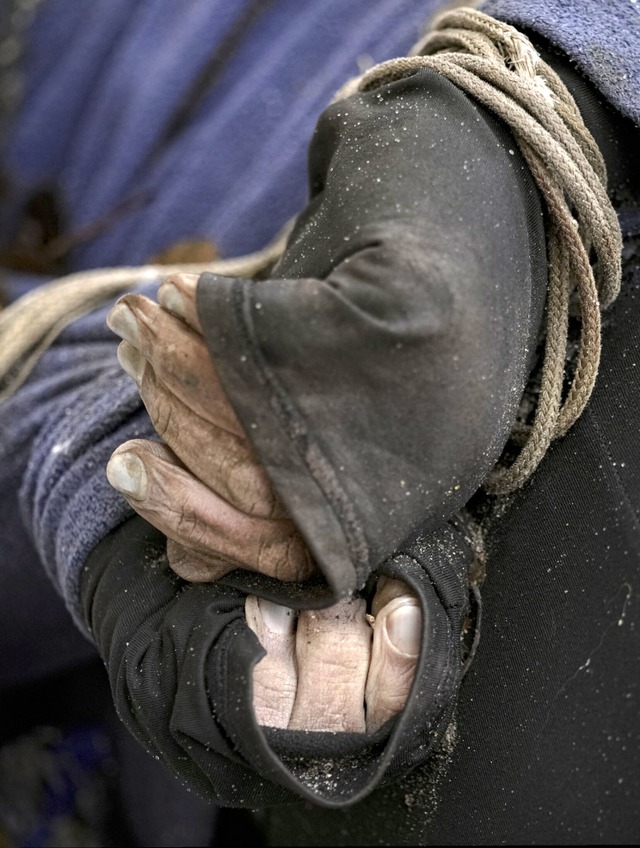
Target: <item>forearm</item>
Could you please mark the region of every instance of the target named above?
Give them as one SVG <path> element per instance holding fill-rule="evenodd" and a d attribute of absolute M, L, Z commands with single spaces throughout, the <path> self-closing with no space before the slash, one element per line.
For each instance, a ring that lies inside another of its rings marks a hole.
<path fill-rule="evenodd" d="M 24 526 L 15 528 L 15 534 L 25 533 L 33 543 L 47 572 L 80 626 L 85 629 L 80 615 L 77 581 L 87 555 L 99 540 L 132 512 L 127 504 L 107 483 L 104 468 L 111 452 L 125 439 L 140 435 L 151 436 L 153 431 L 135 390 L 118 365 L 115 354 L 117 342 L 104 323 L 105 311 L 101 310 L 73 323 L 41 359 L 27 382 L 1 405 L 0 414 L 2 432 L 0 485 L 20 499 Z"/>
<path fill-rule="evenodd" d="M 321 120 L 312 147 L 311 177 L 315 192 L 272 279 L 258 283 L 202 276 L 198 292 L 201 322 L 223 384 L 262 462 L 337 595 L 363 584 L 369 571 L 420 525 L 433 529 L 468 500 L 499 456 L 512 425 L 527 377 L 542 311 L 546 268 L 541 212 L 535 188 L 507 130 L 452 85 L 430 71 L 332 106 Z"/>

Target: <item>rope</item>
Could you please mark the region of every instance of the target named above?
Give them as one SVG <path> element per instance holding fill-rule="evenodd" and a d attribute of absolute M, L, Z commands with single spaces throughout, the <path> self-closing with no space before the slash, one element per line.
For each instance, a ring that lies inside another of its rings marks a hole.
<path fill-rule="evenodd" d="M 600 309 L 611 304 L 620 290 L 622 241 L 617 217 L 607 195 L 605 163 L 572 98 L 557 74 L 540 58 L 528 38 L 514 28 L 473 9 L 455 9 L 436 18 L 429 33 L 414 48 L 411 56 L 381 63 L 345 85 L 333 100 L 338 101 L 357 92 L 366 92 L 426 68 L 437 71 L 488 108 L 509 125 L 547 206 L 548 216 L 547 234 L 549 267 L 546 338 L 539 395 L 532 425 L 526 429 L 523 446 L 511 466 L 498 465 L 484 485 L 487 492 L 503 495 L 520 487 L 537 468 L 552 440 L 565 434 L 584 410 L 594 387 L 600 359 Z M 563 403 L 562 396 L 567 364 L 569 301 L 576 295 L 581 321 L 579 346 L 573 379 Z"/>
<path fill-rule="evenodd" d="M 289 226 L 272 243 L 260 251 L 237 258 L 206 263 L 174 265 L 152 265 L 99 269 L 71 274 L 40 287 L 20 298 L 0 312 L 0 403 L 12 395 L 27 378 L 43 354 L 67 326 L 78 318 L 104 305 L 114 298 L 141 284 L 176 273 L 202 273 L 206 271 L 227 276 L 254 277 L 274 262 L 283 252 Z"/>

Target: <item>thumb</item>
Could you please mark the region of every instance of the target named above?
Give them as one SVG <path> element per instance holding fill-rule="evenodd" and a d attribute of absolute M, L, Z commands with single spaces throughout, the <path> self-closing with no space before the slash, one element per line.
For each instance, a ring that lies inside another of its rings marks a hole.
<path fill-rule="evenodd" d="M 413 682 L 422 638 L 422 615 L 417 598 L 407 594 L 394 598 L 381 608 L 375 622 L 371 661 L 365 692 L 367 711 L 367 732 L 373 733 L 390 718 L 404 708 Z"/>

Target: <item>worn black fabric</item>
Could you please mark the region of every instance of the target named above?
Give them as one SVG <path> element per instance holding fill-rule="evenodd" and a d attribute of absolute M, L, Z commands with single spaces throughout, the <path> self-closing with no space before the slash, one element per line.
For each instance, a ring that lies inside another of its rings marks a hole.
<path fill-rule="evenodd" d="M 408 708 L 373 735 L 340 733 L 310 733 L 259 728 L 252 710 L 251 671 L 265 652 L 244 621 L 245 594 L 223 583 L 190 585 L 176 577 L 167 565 L 164 537 L 139 518 L 134 518 L 96 547 L 84 577 L 82 591 L 86 619 L 107 669 L 118 714 L 143 747 L 165 762 L 192 790 L 223 805 L 256 808 L 306 798 L 332 808 L 364 798 L 381 780 L 385 782 L 425 761 L 451 722 L 463 666 L 462 623 L 468 609 L 467 575 L 472 554 L 462 533 L 450 526 L 427 538 L 419 536 L 402 548 L 381 568 L 381 573 L 405 579 L 419 598 L 424 618 L 424 637 Z"/>
<path fill-rule="evenodd" d="M 344 812 L 331 812 L 307 805 L 269 813 L 269 845 L 640 845 L 640 598 L 640 464 L 638 406 L 640 386 L 640 239 L 627 239 L 627 269 L 619 299 L 604 316 L 603 353 L 599 378 L 587 411 L 565 438 L 554 444 L 531 481 L 516 495 L 489 535 L 487 579 L 483 588 L 483 625 L 480 649 L 461 687 L 455 723 L 440 750 L 423 765 Z"/>
<path fill-rule="evenodd" d="M 191 788 L 224 804 L 253 807 L 285 803 L 301 797 L 314 802 L 303 810 L 271 815 L 273 840 L 285 844 L 452 841 L 519 840 L 523 834 L 557 834 L 569 820 L 573 832 L 629 835 L 636 824 L 629 812 L 627 783 L 637 770 L 637 709 L 622 699 L 621 687 L 634 700 L 628 677 L 613 660 L 604 664 L 605 711 L 592 710 L 590 691 L 560 723 L 563 736 L 544 734 L 559 700 L 591 665 L 593 653 L 605 654 L 605 639 L 628 620 L 637 570 L 637 540 L 621 518 L 619 503 L 632 515 L 637 510 L 625 489 L 616 501 L 601 467 L 603 442 L 585 417 L 570 437 L 586 433 L 586 463 L 568 455 L 580 484 L 563 469 L 537 509 L 546 519 L 543 539 L 526 499 L 536 487 L 527 485 L 492 537 L 492 578 L 485 593 L 491 615 L 484 628 L 483 647 L 454 716 L 462 665 L 460 633 L 467 602 L 466 572 L 471 554 L 451 528 L 430 534 L 431 520 L 425 522 L 424 534 L 400 547 L 383 568 L 409 582 L 421 599 L 426 631 L 416 681 L 404 713 L 373 737 L 339 734 L 306 734 L 257 728 L 251 711 L 250 670 L 263 652 L 243 621 L 242 575 L 234 574 L 227 585 L 187 586 L 167 569 L 162 537 L 137 518 L 102 543 L 90 560 L 82 587 L 87 617 L 107 664 L 119 713 L 143 745 L 167 762 Z M 593 754 L 586 763 L 571 728 L 587 726 L 595 739 L 606 714 L 614 714 L 616 731 L 635 743 L 615 764 L 624 773 L 617 792 L 618 806 L 602 806 L 611 776 L 593 780 Z M 546 766 L 556 777 L 587 775 L 587 785 L 569 802 L 554 788 L 545 795 L 553 810 L 548 822 L 539 809 L 541 773 Z M 602 519 L 606 566 L 590 576 L 596 593 L 582 585 L 579 565 L 591 561 L 592 530 Z M 596 510 L 589 513 L 573 558 L 567 556 L 567 538 L 585 505 L 579 493 L 589 484 L 595 492 Z M 515 778 L 511 751 L 519 749 L 521 729 L 534 763 Z M 368 794 L 381 777 L 386 787 L 355 807 L 349 817 L 325 808 L 342 807 Z M 556 579 L 549 579 L 551 552 L 559 546 L 572 571 L 555 566 Z M 606 115 L 594 102 L 593 111 L 605 143 L 612 135 Z M 564 596 L 580 585 L 587 600 L 583 609 L 566 604 Z M 571 443 L 569 438 L 558 444 L 535 479 L 538 486 L 556 453 Z M 627 440 L 622 468 L 629 468 L 633 485 L 633 440 Z M 586 803 L 596 804 L 603 828 L 594 830 L 592 815 L 583 816 Z M 292 245 L 307 230 L 317 209 L 313 205 L 299 226 Z M 551 613 L 554 626 L 547 631 L 530 625 Z M 636 312 L 621 298 L 616 308 L 634 322 Z M 378 277 L 369 263 L 366 278 L 384 283 L 390 274 L 387 268 Z M 273 596 L 272 587 L 257 581 L 250 588 Z M 591 645 L 591 630 L 577 622 L 591 621 L 600 641 Z M 614 172 L 628 173 L 611 153 L 609 164 Z M 594 644 L 596 649 L 573 670 L 572 663 Z M 465 802 L 470 817 L 455 816 L 455 805 Z M 624 360 L 632 348 L 617 349 L 613 342 L 609 349 Z M 629 345 L 624 320 L 614 332 Z M 524 543 L 526 569 L 514 567 Z M 634 297 L 633 281 L 625 280 L 625 297 Z M 504 803 L 509 784 L 518 800 Z M 556 658 L 559 632 L 566 650 Z M 613 810 L 625 813 L 612 829 Z M 456 786 L 441 799 L 443 783 Z M 605 594 L 613 570 L 612 594 Z M 619 599 L 618 619 L 610 617 Z M 630 414 L 633 392 L 625 397 Z M 616 438 L 625 442 L 623 425 Z"/>
<path fill-rule="evenodd" d="M 553 445 L 532 479 L 513 497 L 498 501 L 487 539 L 487 579 L 483 589 L 483 623 L 481 647 L 460 691 L 455 721 L 440 747 L 425 764 L 346 811 L 336 813 L 309 806 L 269 813 L 269 845 L 571 845 L 640 844 L 640 604 L 640 465 L 638 405 L 640 390 L 640 131 L 629 121 L 623 120 L 565 58 L 547 44 L 542 52 L 567 83 L 604 155 L 624 237 L 622 290 L 617 302 L 603 316 L 602 358 L 596 389 L 584 414 L 566 437 Z"/>
<path fill-rule="evenodd" d="M 202 274 L 198 288 L 198 309 L 207 342 L 223 384 L 267 472 L 315 556 L 335 599 L 363 586 L 371 572 L 418 526 L 433 530 L 470 498 L 499 456 L 512 426 L 529 371 L 544 302 L 546 267 L 542 213 L 536 188 L 509 131 L 446 79 L 428 69 L 330 107 L 321 117 L 310 149 L 311 202 L 299 220 L 283 257 L 270 279 L 258 282 Z M 288 603 L 287 590 L 278 585 L 281 601 Z"/>

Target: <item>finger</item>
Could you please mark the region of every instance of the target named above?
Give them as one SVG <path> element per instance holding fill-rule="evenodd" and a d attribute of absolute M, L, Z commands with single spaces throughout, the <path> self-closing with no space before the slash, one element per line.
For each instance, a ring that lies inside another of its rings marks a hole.
<path fill-rule="evenodd" d="M 371 630 L 365 619 L 365 601 L 358 599 L 350 599 L 323 610 L 300 612 L 296 637 L 296 656 L 298 671 L 298 684 L 296 698 L 288 729 L 324 731 L 365 732 L 364 694 L 371 649 Z"/>
<path fill-rule="evenodd" d="M 373 733 L 390 718 L 404 708 L 414 679 L 422 635 L 422 616 L 418 601 L 414 596 L 406 594 L 395 598 L 384 605 L 376 617 L 370 667 L 365 690 L 367 732 Z"/>
<path fill-rule="evenodd" d="M 248 596 L 245 603 L 245 612 L 247 624 L 256 635 L 267 653 L 255 666 L 253 672 L 253 705 L 256 719 L 260 725 L 283 728 L 288 726 L 296 695 L 297 674 L 295 656 L 295 638 L 296 620 L 294 610 L 254 596 Z"/>
<path fill-rule="evenodd" d="M 231 503 L 249 514 L 265 517 L 287 517 L 285 509 L 274 493 L 268 478 L 247 441 L 201 417 L 167 389 L 157 378 L 151 365 L 127 342 L 123 340 L 118 349 L 118 357 L 125 371 L 137 380 L 139 392 L 157 433 L 189 470 L 203 483 Z"/>
<path fill-rule="evenodd" d="M 377 581 L 376 590 L 372 603 L 372 613 L 374 617 L 378 615 L 384 606 L 391 602 L 394 598 L 406 596 L 413 596 L 409 587 L 404 581 L 381 574 Z"/>
<path fill-rule="evenodd" d="M 241 437 L 246 436 L 223 390 L 202 336 L 148 298 L 141 295 L 130 294 L 120 299 L 108 314 L 107 323 L 111 330 L 136 349 L 151 365 L 158 379 L 186 405 L 206 420 Z M 137 359 L 134 377 L 142 375 L 144 363 Z"/>
<path fill-rule="evenodd" d="M 135 511 L 168 537 L 191 550 L 205 556 L 212 554 L 247 568 L 281 580 L 305 580 L 313 572 L 314 566 L 309 552 L 292 522 L 285 519 L 268 519 L 247 515 L 210 490 L 179 464 L 169 448 L 158 442 L 134 440 L 118 447 L 107 464 L 107 476 L 111 485 L 121 492 Z"/>
<path fill-rule="evenodd" d="M 158 292 L 159 303 L 166 309 L 183 320 L 195 330 L 201 334 L 203 333 L 196 306 L 196 293 L 199 275 L 193 274 L 180 273 L 169 276 L 161 285 Z"/>
<path fill-rule="evenodd" d="M 236 569 L 243 566 L 226 558 L 220 557 L 210 553 L 197 552 L 182 545 L 171 539 L 167 539 L 167 556 L 169 565 L 174 572 L 184 580 L 192 583 L 215 582 Z"/>

